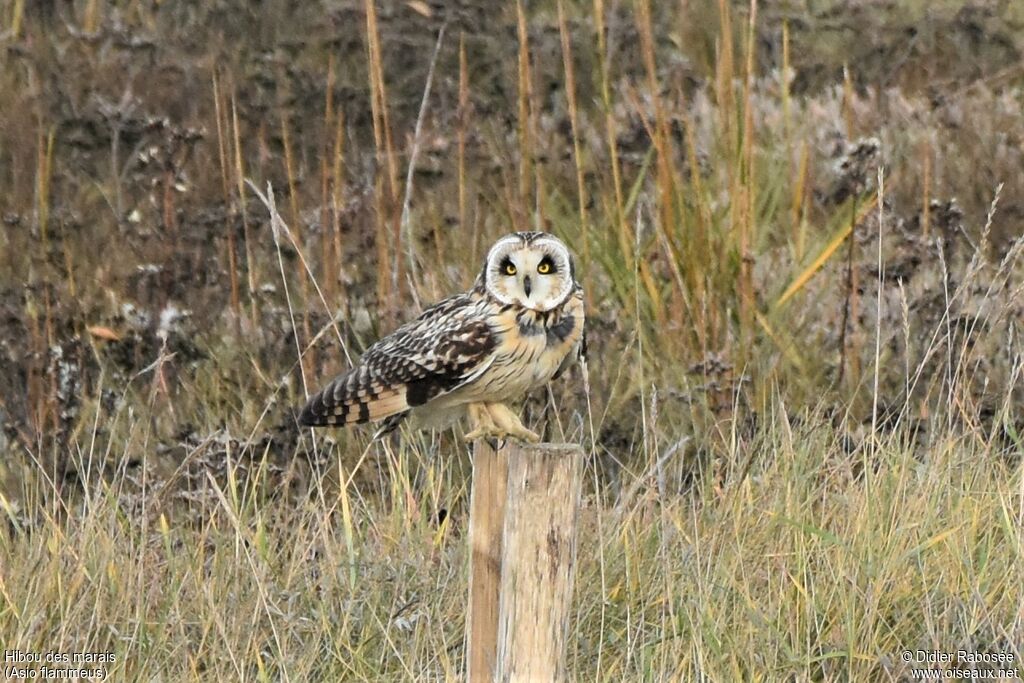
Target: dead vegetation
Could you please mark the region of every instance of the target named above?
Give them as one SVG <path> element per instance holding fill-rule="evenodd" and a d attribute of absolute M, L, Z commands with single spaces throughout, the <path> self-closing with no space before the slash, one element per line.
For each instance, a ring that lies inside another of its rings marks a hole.
<path fill-rule="evenodd" d="M 5 648 L 117 651 L 116 679 L 449 679 L 461 673 L 467 452 L 454 434 L 405 434 L 401 441 L 369 444 L 369 432 L 300 433 L 294 415 L 306 392 L 418 308 L 470 283 L 491 240 L 509 230 L 550 229 L 574 247 L 589 298 L 590 393 L 577 375 L 528 401 L 524 413 L 552 439 L 582 442 L 590 454 L 571 666 L 578 679 L 906 679 L 902 649 L 1020 651 L 1024 489 L 1021 465 L 1021 255 L 1024 13 L 1015 2 L 610 2 L 521 2 L 496 11 L 485 2 L 137 2 L 0 0 L 0 383 L 1 631 Z M 288 232 L 276 231 L 247 180 L 262 191 L 269 182 Z"/>

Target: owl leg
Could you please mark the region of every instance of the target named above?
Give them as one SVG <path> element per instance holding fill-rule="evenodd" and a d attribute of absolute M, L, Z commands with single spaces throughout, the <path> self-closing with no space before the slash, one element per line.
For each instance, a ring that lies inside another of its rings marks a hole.
<path fill-rule="evenodd" d="M 495 424 L 485 403 L 472 403 L 468 405 L 468 412 L 471 425 L 473 429 L 463 437 L 465 441 L 470 442 L 479 438 L 491 438 L 499 435 L 499 429 Z"/>
<path fill-rule="evenodd" d="M 540 437 L 535 433 L 524 427 L 518 416 L 505 405 L 501 403 L 473 403 L 468 406 L 471 423 L 474 429 L 463 437 L 467 441 L 472 441 L 479 438 L 494 438 L 503 440 L 510 436 L 524 442 L 535 443 L 540 442 Z"/>
<path fill-rule="evenodd" d="M 536 443 L 540 441 L 540 436 L 523 425 L 519 417 L 503 403 L 490 403 L 484 404 L 501 436 L 507 435 L 528 443 Z"/>

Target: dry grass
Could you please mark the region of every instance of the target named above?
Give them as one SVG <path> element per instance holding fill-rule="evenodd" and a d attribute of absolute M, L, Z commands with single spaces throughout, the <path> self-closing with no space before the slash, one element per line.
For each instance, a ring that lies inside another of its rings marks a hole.
<path fill-rule="evenodd" d="M 480 4 L 342 2 L 303 9 L 241 3 L 0 3 L 0 88 L 10 94 L 0 104 L 0 519 L 0 645 L 29 652 L 115 652 L 114 680 L 441 680 L 462 674 L 469 455 L 454 432 L 370 444 L 367 432 L 299 432 L 293 411 L 307 393 L 412 311 L 470 283 L 490 240 L 512 229 L 551 229 L 574 246 L 588 294 L 591 358 L 587 392 L 579 374 L 528 400 L 523 413 L 551 439 L 582 442 L 589 453 L 569 665 L 576 680 L 908 680 L 903 650 L 1024 652 L 1024 474 L 1021 463 L 1021 206 L 1021 11 L 1013 4 L 837 2 L 811 11 L 753 2 L 519 2 L 497 13 Z"/>
<path fill-rule="evenodd" d="M 948 437 L 931 444 L 923 460 L 904 439 L 889 437 L 851 451 L 825 426 L 795 426 L 778 408 L 771 429 L 726 454 L 738 465 L 685 496 L 669 494 L 655 473 L 626 480 L 628 495 L 613 497 L 607 487 L 586 496 L 570 666 L 578 680 L 688 678 L 700 672 L 712 680 L 767 678 L 871 680 L 908 675 L 898 653 L 908 648 L 1020 652 L 1022 494 L 1019 467 L 994 456 L 992 444 L 977 436 Z M 203 521 L 187 525 L 164 516 L 126 514 L 116 495 L 123 481 L 87 492 L 88 504 L 50 511 L 17 541 L 4 544 L 5 643 L 28 650 L 111 651 L 119 654 L 114 679 L 448 679 L 460 673 L 466 556 L 463 518 L 435 525 L 435 510 L 465 496 L 465 471 L 444 459 L 418 464 L 421 453 L 405 449 L 385 452 L 388 491 L 378 499 L 316 487 L 311 501 L 284 507 L 262 474 L 226 489 L 209 480 L 216 501 Z M 347 473 L 332 465 L 339 480 Z"/>

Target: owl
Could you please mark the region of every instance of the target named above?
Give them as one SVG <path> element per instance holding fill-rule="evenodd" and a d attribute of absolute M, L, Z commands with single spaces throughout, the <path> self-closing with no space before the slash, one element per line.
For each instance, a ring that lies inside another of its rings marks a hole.
<path fill-rule="evenodd" d="M 528 443 L 540 440 L 506 404 L 560 376 L 585 351 L 583 290 L 576 280 L 574 261 L 565 244 L 553 235 L 540 232 L 519 232 L 502 237 L 490 248 L 482 270 L 470 290 L 445 299 L 423 311 L 421 315 L 369 347 L 357 365 L 329 383 L 306 403 L 298 420 L 305 426 L 344 425 L 383 421 L 375 437 L 393 431 L 405 418 L 414 418 L 412 425 L 421 428 L 444 427 L 468 412 L 472 427 L 465 439 L 511 437 Z"/>

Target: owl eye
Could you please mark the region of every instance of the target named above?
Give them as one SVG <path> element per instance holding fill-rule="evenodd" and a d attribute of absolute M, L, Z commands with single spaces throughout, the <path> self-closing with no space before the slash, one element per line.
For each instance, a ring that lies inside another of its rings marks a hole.
<path fill-rule="evenodd" d="M 555 268 L 553 263 L 548 257 L 544 257 L 538 265 L 537 272 L 541 274 L 548 274 L 554 272 Z"/>
<path fill-rule="evenodd" d="M 517 270 L 516 266 L 509 261 L 505 263 L 504 267 L 504 271 L 507 275 L 511 276 L 516 274 Z"/>

